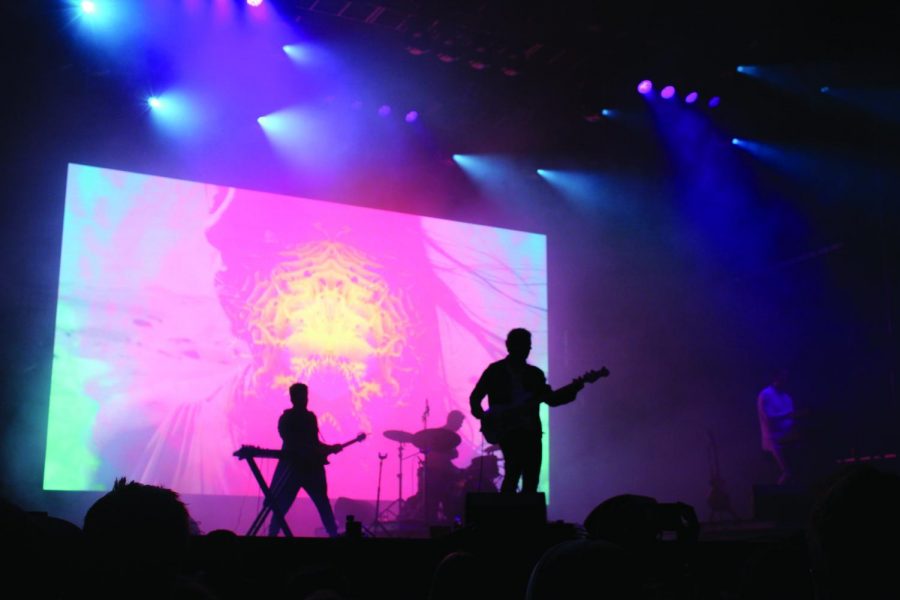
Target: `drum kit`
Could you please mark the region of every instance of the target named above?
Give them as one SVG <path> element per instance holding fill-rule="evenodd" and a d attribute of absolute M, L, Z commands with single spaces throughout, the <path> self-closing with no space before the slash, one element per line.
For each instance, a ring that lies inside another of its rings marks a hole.
<path fill-rule="evenodd" d="M 383 432 L 384 437 L 397 444 L 398 464 L 398 498 L 381 511 L 380 504 L 383 463 L 388 454 L 379 454 L 379 471 L 375 513 L 376 520 L 372 527 L 386 532 L 385 525 L 389 523 L 419 524 L 425 526 L 440 524 L 452 524 L 461 518 L 467 492 L 478 492 L 499 491 L 495 481 L 499 476 L 499 460 L 495 454 L 499 447 L 494 445 L 485 448 L 483 454 L 474 457 L 465 469 L 457 468 L 451 461 L 458 456 L 457 448 L 462 441 L 459 434 L 447 428 L 426 428 L 414 433 L 400 430 L 388 430 Z M 403 469 L 406 459 L 417 458 L 419 462 L 416 493 L 404 499 L 403 492 Z M 413 445 L 417 451 L 409 455 L 406 451 L 406 445 Z"/>
<path fill-rule="evenodd" d="M 424 452 L 434 451 L 441 452 L 449 452 L 453 450 L 460 444 L 461 440 L 460 436 L 456 433 L 446 429 L 434 428 L 432 429 L 424 429 L 414 434 L 398 430 L 388 430 L 384 432 L 384 436 L 388 439 L 402 444 L 407 443 L 411 443 Z"/>

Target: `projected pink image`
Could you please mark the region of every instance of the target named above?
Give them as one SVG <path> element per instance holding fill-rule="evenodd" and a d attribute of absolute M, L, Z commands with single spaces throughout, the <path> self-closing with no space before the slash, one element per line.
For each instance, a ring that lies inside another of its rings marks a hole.
<path fill-rule="evenodd" d="M 528 327 L 536 336 L 532 362 L 546 369 L 546 238 L 542 235 L 70 164 L 66 203 L 44 488 L 58 490 L 107 489 L 116 476 L 163 485 L 185 494 L 258 495 L 260 491 L 245 463 L 232 455 L 243 444 L 279 449 L 278 417 L 290 406 L 287 389 L 296 380 L 309 384 L 311 410 L 317 414 L 324 442 L 345 443 L 364 431 L 368 439 L 329 459 L 329 496 L 374 499 L 378 472 L 378 452 L 387 453 L 383 498 L 396 493 L 397 443 L 383 435 L 388 429 L 410 432 L 443 426 L 450 410 L 465 412 L 456 466 L 463 469 L 483 451 L 477 422 L 468 415 L 468 395 L 485 366 L 504 355 L 503 338 L 510 327 Z M 405 494 L 415 493 L 416 481 L 412 472 Z"/>

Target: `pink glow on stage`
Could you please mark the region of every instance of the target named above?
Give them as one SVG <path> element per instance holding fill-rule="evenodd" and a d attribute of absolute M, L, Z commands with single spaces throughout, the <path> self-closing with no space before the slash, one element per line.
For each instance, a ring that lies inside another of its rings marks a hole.
<path fill-rule="evenodd" d="M 328 471 L 330 496 L 374 499 L 380 451 L 388 454 L 381 498 L 396 496 L 396 445 L 382 435 L 385 430 L 419 431 L 427 398 L 431 411 L 427 427 L 441 427 L 451 409 L 468 413 L 467 396 L 486 365 L 504 355 L 502 340 L 509 328 L 523 325 L 535 333 L 534 363 L 546 369 L 546 238 L 540 235 L 198 183 L 71 165 L 67 194 L 44 489 L 105 489 L 116 476 L 163 485 L 185 494 L 258 496 L 259 491 L 246 464 L 231 456 L 242 444 L 280 448 L 276 420 L 289 405 L 287 387 L 296 380 L 310 384 L 310 409 L 316 413 L 326 443 L 346 442 L 364 431 L 370 438 L 333 457 Z M 480 451 L 481 437 L 475 420 L 467 416 L 456 466 L 464 469 Z M 415 473 L 408 472 L 406 495 L 416 491 Z"/>

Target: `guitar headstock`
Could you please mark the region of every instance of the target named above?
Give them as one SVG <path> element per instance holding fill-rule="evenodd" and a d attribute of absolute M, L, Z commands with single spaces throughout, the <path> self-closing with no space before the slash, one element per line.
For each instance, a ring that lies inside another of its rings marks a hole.
<path fill-rule="evenodd" d="M 589 383 L 595 382 L 601 378 L 609 376 L 610 372 L 607 367 L 603 366 L 600 370 L 592 370 L 587 372 L 579 378 L 583 381 Z"/>
<path fill-rule="evenodd" d="M 238 450 L 233 453 L 233 456 L 237 457 L 240 459 L 245 459 L 253 455 L 253 453 L 260 449 L 256 446 L 246 445 L 242 445 Z"/>
<path fill-rule="evenodd" d="M 367 435 L 366 433 L 362 432 L 355 438 L 355 442 L 361 442 L 366 439 Z"/>

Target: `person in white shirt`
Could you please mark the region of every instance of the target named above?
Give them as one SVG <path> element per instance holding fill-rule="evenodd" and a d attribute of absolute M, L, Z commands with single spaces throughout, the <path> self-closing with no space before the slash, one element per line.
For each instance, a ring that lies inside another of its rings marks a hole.
<path fill-rule="evenodd" d="M 790 481 L 793 477 L 792 462 L 785 450 L 796 438 L 795 410 L 792 398 L 785 390 L 788 378 L 788 373 L 786 369 L 780 369 L 775 375 L 771 384 L 761 391 L 757 399 L 757 409 L 761 433 L 761 446 L 764 451 L 771 453 L 780 471 L 778 484 L 782 485 Z"/>

